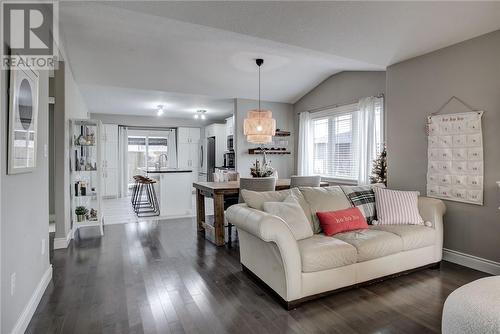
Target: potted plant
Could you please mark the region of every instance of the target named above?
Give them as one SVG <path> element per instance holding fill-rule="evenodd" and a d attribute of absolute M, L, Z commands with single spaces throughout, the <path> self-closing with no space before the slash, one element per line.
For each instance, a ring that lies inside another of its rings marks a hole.
<path fill-rule="evenodd" d="M 77 222 L 81 222 L 85 220 L 85 216 L 88 212 L 88 209 L 84 206 L 77 206 L 75 209 L 75 213 L 77 217 Z"/>

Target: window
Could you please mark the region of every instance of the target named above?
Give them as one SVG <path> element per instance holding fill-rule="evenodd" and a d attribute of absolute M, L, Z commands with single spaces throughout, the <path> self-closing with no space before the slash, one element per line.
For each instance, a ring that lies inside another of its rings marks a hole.
<path fill-rule="evenodd" d="M 361 152 L 361 143 L 360 128 L 362 128 L 360 111 L 358 109 L 358 103 L 340 107 L 312 114 L 310 124 L 310 128 L 312 139 L 312 168 L 314 174 L 336 179 L 347 180 L 358 180 L 358 173 L 363 159 L 359 159 L 362 154 L 367 154 L 370 163 L 383 149 L 383 129 L 382 125 L 383 103 L 383 99 L 376 99 L 373 110 L 373 119 L 368 126 L 372 128 L 373 138 L 374 136 L 373 145 L 370 145 L 369 152 Z"/>
<path fill-rule="evenodd" d="M 163 167 L 176 167 L 175 144 L 175 130 L 132 130 L 128 130 L 128 158 L 127 156 L 128 165 L 129 187 L 134 184 L 133 176 L 142 174 L 144 169 L 148 168 Z"/>

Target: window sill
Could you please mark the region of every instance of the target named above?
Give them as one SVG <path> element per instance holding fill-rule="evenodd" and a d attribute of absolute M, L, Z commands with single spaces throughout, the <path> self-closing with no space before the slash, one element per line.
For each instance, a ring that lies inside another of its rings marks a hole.
<path fill-rule="evenodd" d="M 321 180 L 324 181 L 338 185 L 357 185 L 357 180 L 343 179 L 328 177 L 323 177 L 322 175 Z"/>

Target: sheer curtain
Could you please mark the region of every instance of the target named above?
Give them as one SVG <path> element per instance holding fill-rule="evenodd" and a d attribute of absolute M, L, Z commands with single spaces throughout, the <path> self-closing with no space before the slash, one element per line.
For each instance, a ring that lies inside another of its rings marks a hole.
<path fill-rule="evenodd" d="M 357 145 L 358 176 L 357 181 L 358 185 L 370 184 L 370 177 L 373 161 L 382 148 L 383 142 L 383 119 L 382 115 L 383 111 L 383 98 L 371 97 L 367 97 L 359 100 L 357 118 Z"/>
<path fill-rule="evenodd" d="M 128 196 L 128 181 L 129 177 L 128 172 L 128 128 L 120 125 L 119 130 L 119 154 L 118 158 L 119 162 L 119 197 L 124 197 Z"/>
<path fill-rule="evenodd" d="M 312 155 L 313 151 L 312 146 L 313 145 L 310 127 L 311 126 L 310 113 L 306 111 L 299 114 L 299 130 L 298 147 L 297 168 L 298 174 L 303 176 L 312 175 L 313 170 L 312 165 Z"/>

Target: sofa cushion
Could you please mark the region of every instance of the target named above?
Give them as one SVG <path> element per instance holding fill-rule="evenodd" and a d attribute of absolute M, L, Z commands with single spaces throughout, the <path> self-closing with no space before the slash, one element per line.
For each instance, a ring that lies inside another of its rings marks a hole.
<path fill-rule="evenodd" d="M 401 238 L 395 234 L 379 230 L 369 229 L 362 230 L 340 233 L 332 237 L 343 241 L 355 247 L 358 253 L 357 262 L 361 262 L 382 257 L 400 252 L 403 250 L 403 242 Z"/>
<path fill-rule="evenodd" d="M 313 233 L 311 225 L 309 221 L 305 215 L 303 210 L 293 195 L 289 195 L 283 202 L 267 202 L 263 204 L 264 211 L 273 215 L 280 217 L 284 221 L 291 231 L 295 239 L 299 240 L 311 237 Z"/>
<path fill-rule="evenodd" d="M 435 244 L 436 236 L 436 232 L 434 228 L 418 225 L 378 225 L 376 226 L 371 226 L 370 229 L 379 230 L 392 233 L 398 235 L 402 239 L 403 243 L 403 250 L 408 250 L 420 248 L 433 245 Z"/>
<path fill-rule="evenodd" d="M 320 233 L 321 229 L 318 217 L 316 215 L 317 212 L 334 211 L 345 209 L 351 207 L 351 204 L 339 186 L 332 186 L 328 187 L 301 187 L 299 188 L 310 208 L 311 216 L 312 214 L 311 220 L 314 225 L 313 227 L 314 233 Z"/>
<path fill-rule="evenodd" d="M 266 202 L 283 202 L 288 196 L 293 195 L 303 210 L 306 216 L 311 224 L 312 226 L 311 212 L 308 204 L 303 195 L 298 188 L 286 189 L 288 190 L 274 191 L 260 192 L 247 190 L 245 189 L 241 190 L 242 196 L 246 204 L 250 207 L 258 210 L 263 211 L 263 204 Z"/>
<path fill-rule="evenodd" d="M 325 236 L 322 234 L 315 234 L 312 237 L 298 241 L 299 250 L 301 255 L 303 272 L 312 272 L 321 271 L 353 264 L 357 262 L 357 252 L 356 248 L 349 244 L 338 239 Z"/>

